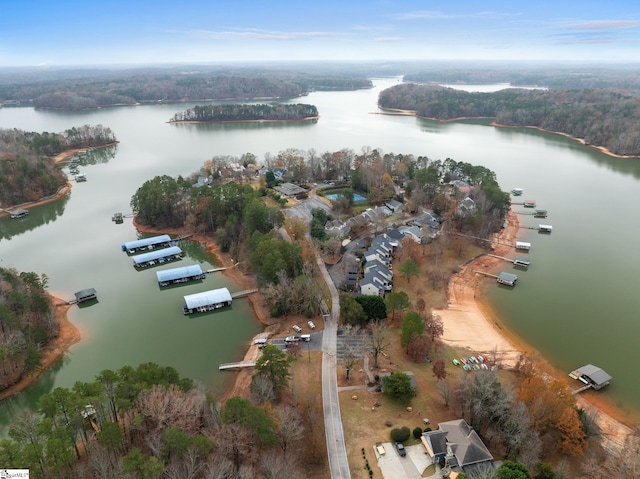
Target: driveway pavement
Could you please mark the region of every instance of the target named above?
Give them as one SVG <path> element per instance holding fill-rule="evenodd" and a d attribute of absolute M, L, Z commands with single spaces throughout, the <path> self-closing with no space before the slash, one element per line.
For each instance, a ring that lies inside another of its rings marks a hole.
<path fill-rule="evenodd" d="M 378 459 L 378 465 L 382 472 L 384 479 L 422 479 L 421 474 L 431 463 L 423 445 L 419 444 L 405 447 L 407 453 L 406 457 L 400 457 L 392 442 L 383 443 L 385 451 L 385 455 L 380 455 L 374 450 Z"/>

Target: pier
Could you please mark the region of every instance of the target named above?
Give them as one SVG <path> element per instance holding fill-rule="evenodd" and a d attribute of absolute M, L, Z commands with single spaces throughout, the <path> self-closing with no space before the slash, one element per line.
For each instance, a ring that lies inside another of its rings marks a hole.
<path fill-rule="evenodd" d="M 253 289 L 249 289 L 236 292 L 231 294 L 231 297 L 235 299 L 244 297 L 249 296 L 247 295 L 260 291 L 258 290 L 260 289 L 257 288 Z"/>
<path fill-rule="evenodd" d="M 228 363 L 220 364 L 219 366 L 219 370 L 234 370 L 246 368 L 251 367 L 255 367 L 256 363 L 255 361 L 242 361 L 240 362 Z"/>
<path fill-rule="evenodd" d="M 475 273 L 494 278 L 497 280 L 499 277 L 499 276 L 494 274 L 482 271 L 476 270 L 472 271 Z"/>

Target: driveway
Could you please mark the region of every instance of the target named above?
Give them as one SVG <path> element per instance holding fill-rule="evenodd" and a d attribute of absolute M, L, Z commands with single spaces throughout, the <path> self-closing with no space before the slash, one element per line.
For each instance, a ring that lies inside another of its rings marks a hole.
<path fill-rule="evenodd" d="M 421 474 L 431 463 L 423 445 L 419 444 L 405 447 L 407 453 L 407 457 L 400 457 L 392 442 L 383 443 L 385 454 L 381 456 L 374 450 L 384 479 L 422 479 Z"/>

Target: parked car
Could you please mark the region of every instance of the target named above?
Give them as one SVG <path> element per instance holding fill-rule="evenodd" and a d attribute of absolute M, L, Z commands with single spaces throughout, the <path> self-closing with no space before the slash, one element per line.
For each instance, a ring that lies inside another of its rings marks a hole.
<path fill-rule="evenodd" d="M 315 325 L 312 321 L 308 321 L 308 323 L 307 323 L 310 329 L 315 329 Z"/>
<path fill-rule="evenodd" d="M 300 337 L 296 336 L 287 336 L 285 339 L 285 343 L 299 342 L 300 341 Z"/>
<path fill-rule="evenodd" d="M 401 442 L 396 442 L 395 444 L 396 450 L 397 448 L 398 453 L 401 457 L 405 457 L 406 455 L 406 450 L 404 446 Z"/>
<path fill-rule="evenodd" d="M 302 327 L 301 329 L 298 325 L 293 325 L 293 327 L 291 328 L 295 329 L 293 330 L 299 333 L 302 331 Z"/>

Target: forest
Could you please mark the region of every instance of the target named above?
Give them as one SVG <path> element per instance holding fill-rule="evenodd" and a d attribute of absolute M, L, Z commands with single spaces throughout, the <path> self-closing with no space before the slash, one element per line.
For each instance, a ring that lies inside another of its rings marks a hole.
<path fill-rule="evenodd" d="M 317 117 L 318 113 L 317 108 L 313 105 L 299 104 L 282 104 L 278 105 L 256 104 L 234 104 L 197 106 L 190 108 L 183 112 L 176 113 L 169 122 L 214 122 L 237 121 L 254 121 L 258 120 L 273 121 L 299 121 Z"/>
<path fill-rule="evenodd" d="M 39 108 L 70 110 L 94 109 L 100 107 L 155 102 L 174 102 L 208 100 L 250 100 L 292 98 L 302 96 L 312 91 L 333 90 L 351 90 L 363 88 L 371 88 L 372 84 L 367 78 L 341 73 L 329 75 L 316 72 L 311 74 L 298 71 L 240 69 L 236 70 L 192 68 L 178 69 L 155 69 L 88 71 L 71 72 L 66 75 L 24 74 L 0 75 L 0 104 L 27 104 Z"/>
<path fill-rule="evenodd" d="M 74 127 L 61 133 L 35 132 L 28 132 L 16 129 L 0 129 L 0 207 L 6 208 L 28 202 L 35 201 L 54 195 L 67 181 L 67 177 L 55 163 L 53 157 L 61 152 L 72 149 L 104 146 L 117 141 L 113 132 L 108 128 L 101 125 Z"/>
<path fill-rule="evenodd" d="M 640 156 L 640 91 L 613 89 L 522 90 L 510 89 L 490 93 L 468 92 L 430 85 L 420 85 L 408 83 L 392 87 L 382 92 L 379 97 L 380 108 L 414 110 L 418 116 L 440 120 L 450 120 L 458 118 L 492 118 L 498 124 L 507 126 L 534 127 L 565 134 L 584 140 L 587 144 L 605 148 L 616 155 L 629 156 Z"/>
<path fill-rule="evenodd" d="M 54 306 L 45 290 L 48 280 L 46 275 L 41 275 L 31 272 L 18 272 L 14 269 L 0 268 L 0 392 L 19 381 L 22 377 L 39 369 L 41 356 L 40 349 L 50 340 L 58 336 L 59 332 L 59 325 L 55 320 Z"/>

